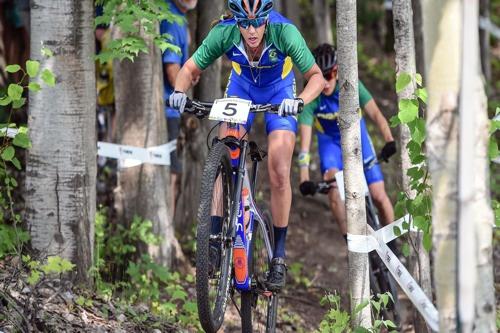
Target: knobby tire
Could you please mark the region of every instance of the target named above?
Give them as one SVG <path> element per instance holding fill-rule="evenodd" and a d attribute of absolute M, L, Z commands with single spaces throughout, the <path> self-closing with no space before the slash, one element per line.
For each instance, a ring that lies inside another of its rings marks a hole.
<path fill-rule="evenodd" d="M 221 241 L 221 247 L 220 266 L 215 275 L 211 267 L 209 253 L 211 230 L 211 219 L 213 212 L 214 201 L 219 199 L 218 204 L 222 200 L 223 225 L 221 237 L 229 240 L 229 228 L 231 197 L 233 189 L 232 167 L 228 147 L 221 141 L 212 146 L 206 161 L 203 173 L 200 191 L 200 203 L 198 211 L 196 263 L 196 281 L 197 303 L 200 322 L 206 333 L 216 333 L 223 323 L 231 281 L 232 246 L 231 241 Z M 216 283 L 215 290 L 215 299 L 211 300 L 211 283 Z M 219 195 L 214 195 L 214 189 L 218 190 Z M 219 193 L 222 186 L 222 195 Z"/>

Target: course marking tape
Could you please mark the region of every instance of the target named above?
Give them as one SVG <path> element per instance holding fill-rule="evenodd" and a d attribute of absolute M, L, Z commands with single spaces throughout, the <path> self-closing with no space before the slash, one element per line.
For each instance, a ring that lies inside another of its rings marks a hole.
<path fill-rule="evenodd" d="M 400 286 L 423 317 L 431 329 L 437 332 L 439 329 L 439 318 L 438 311 L 408 271 L 385 243 L 398 237 L 394 234 L 394 226 L 398 226 L 403 234 L 409 231 L 401 227 L 404 222 L 409 223 L 409 215 L 406 216 L 375 232 L 369 225 L 367 226 L 371 235 L 357 235 L 347 234 L 349 252 L 368 253 L 375 250 Z M 409 230 L 416 231 L 412 226 Z"/>
<path fill-rule="evenodd" d="M 114 144 L 105 142 L 98 142 L 97 149 L 97 155 L 104 157 L 116 159 L 120 160 L 120 167 L 124 168 L 136 166 L 145 163 L 159 165 L 170 165 L 170 153 L 176 149 L 177 140 L 173 140 L 168 143 L 163 145 L 146 148 L 135 147 L 131 146 Z"/>

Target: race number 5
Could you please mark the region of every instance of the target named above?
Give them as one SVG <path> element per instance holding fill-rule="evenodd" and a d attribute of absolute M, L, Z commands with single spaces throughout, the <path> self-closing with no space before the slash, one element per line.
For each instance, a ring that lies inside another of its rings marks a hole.
<path fill-rule="evenodd" d="M 246 100 L 237 98 L 227 98 L 215 100 L 208 119 L 241 124 L 246 124 L 251 105 L 251 101 Z"/>

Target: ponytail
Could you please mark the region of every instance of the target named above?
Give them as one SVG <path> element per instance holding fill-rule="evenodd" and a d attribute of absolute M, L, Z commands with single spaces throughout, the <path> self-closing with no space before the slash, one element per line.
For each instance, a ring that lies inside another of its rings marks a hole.
<path fill-rule="evenodd" d="M 225 20 L 231 19 L 235 16 L 228 10 L 220 16 L 220 18 L 213 21 L 212 22 L 210 27 L 212 28 L 217 25 L 220 21 Z"/>

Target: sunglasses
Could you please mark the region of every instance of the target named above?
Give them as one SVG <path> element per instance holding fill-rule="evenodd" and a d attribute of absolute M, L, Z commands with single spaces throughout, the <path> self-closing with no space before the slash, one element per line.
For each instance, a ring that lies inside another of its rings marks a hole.
<path fill-rule="evenodd" d="M 329 81 L 333 78 L 335 73 L 337 72 L 332 69 L 334 68 L 330 69 L 326 71 L 322 72 L 323 76 L 324 76 L 325 80 Z"/>
<path fill-rule="evenodd" d="M 252 26 L 255 28 L 257 28 L 263 25 L 267 22 L 267 17 L 260 17 L 262 18 L 246 19 L 237 19 L 237 23 L 240 27 L 244 29 L 248 29 L 251 25 Z"/>

